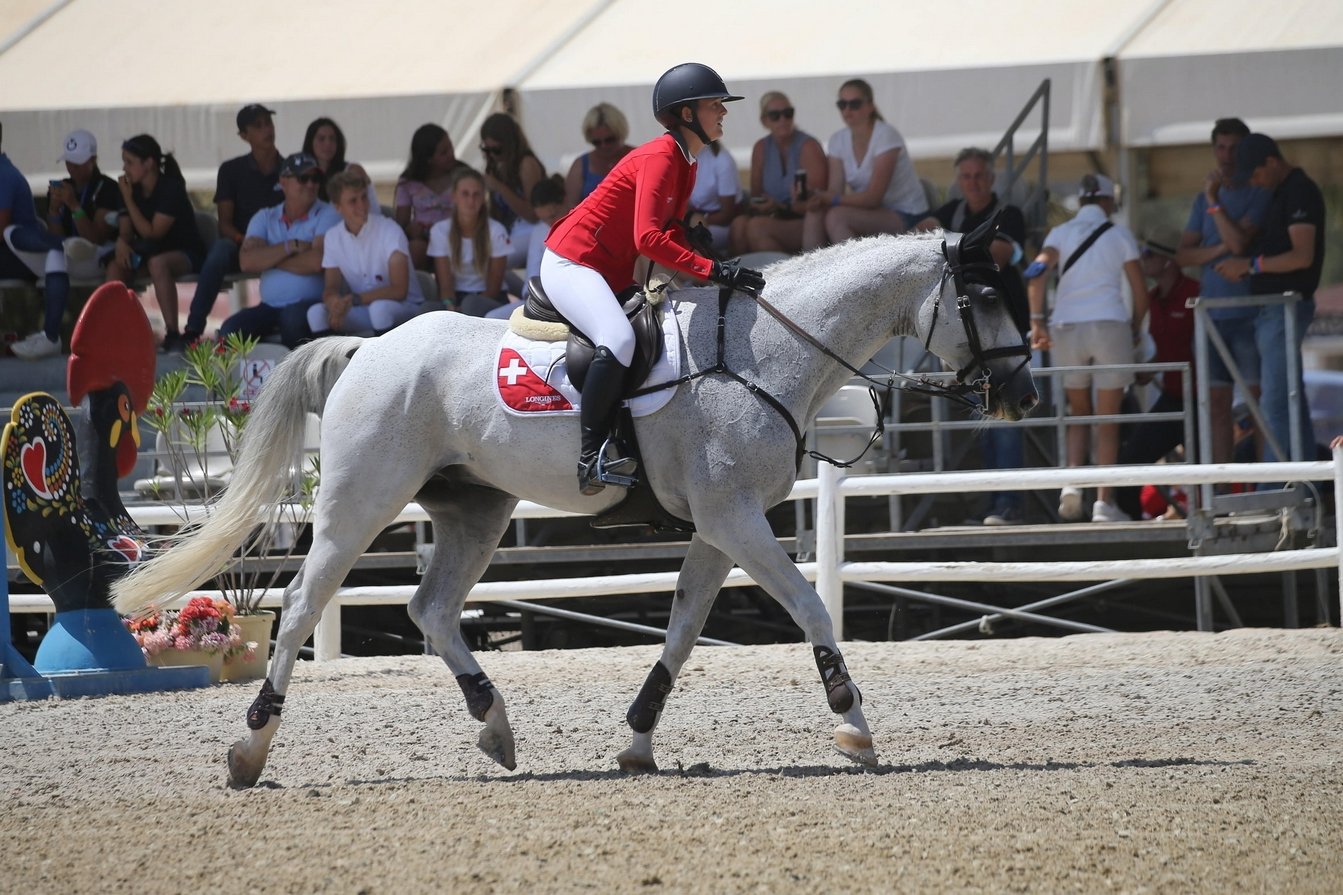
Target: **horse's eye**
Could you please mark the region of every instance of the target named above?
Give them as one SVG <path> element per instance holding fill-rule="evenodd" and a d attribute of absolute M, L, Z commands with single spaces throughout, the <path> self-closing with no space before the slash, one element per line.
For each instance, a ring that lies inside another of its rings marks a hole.
<path fill-rule="evenodd" d="M 992 304 L 1000 301 L 1000 295 L 996 288 L 987 286 L 979 288 L 979 296 L 985 303 Z"/>

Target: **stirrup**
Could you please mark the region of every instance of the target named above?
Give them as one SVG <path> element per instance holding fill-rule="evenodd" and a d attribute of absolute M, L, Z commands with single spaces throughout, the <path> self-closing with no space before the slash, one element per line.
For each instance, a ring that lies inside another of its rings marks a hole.
<path fill-rule="evenodd" d="M 578 466 L 578 473 L 580 492 L 587 496 L 596 495 L 608 484 L 628 488 L 636 484 L 637 461 L 633 457 L 625 456 L 610 456 L 617 445 L 613 439 L 607 438 L 598 453 L 586 461 L 580 458 Z"/>

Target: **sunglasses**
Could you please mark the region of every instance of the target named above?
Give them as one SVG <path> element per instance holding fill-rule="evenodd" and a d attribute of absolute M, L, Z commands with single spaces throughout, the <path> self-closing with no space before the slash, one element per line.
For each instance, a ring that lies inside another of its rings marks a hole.
<path fill-rule="evenodd" d="M 588 142 L 595 148 L 601 148 L 615 145 L 619 142 L 619 138 L 615 135 L 610 135 L 605 137 L 592 139 Z"/>
<path fill-rule="evenodd" d="M 501 146 L 482 144 L 478 147 L 483 154 L 491 156 L 502 155 L 504 150 Z"/>
<path fill-rule="evenodd" d="M 302 184 L 320 184 L 322 180 L 321 174 L 304 174 L 296 177 L 297 181 Z"/>
<path fill-rule="evenodd" d="M 796 110 L 792 107 L 785 107 L 787 108 L 769 110 L 764 113 L 764 117 L 771 122 L 776 122 L 782 119 L 792 120 Z"/>
<path fill-rule="evenodd" d="M 861 109 L 867 101 L 863 98 L 857 98 L 846 100 L 841 98 L 836 101 L 836 107 L 842 112 L 846 110 L 851 110 L 855 111 Z"/>

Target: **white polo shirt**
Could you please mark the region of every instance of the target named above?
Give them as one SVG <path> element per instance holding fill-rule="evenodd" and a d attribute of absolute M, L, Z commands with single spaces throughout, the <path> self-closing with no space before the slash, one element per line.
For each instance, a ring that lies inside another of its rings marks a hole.
<path fill-rule="evenodd" d="M 424 301 L 414 269 L 409 269 L 410 256 L 407 238 L 399 225 L 388 217 L 371 214 L 358 235 L 351 234 L 343 221 L 327 232 L 324 241 L 323 269 L 340 269 L 348 287 L 354 292 L 363 293 L 390 285 L 389 260 L 396 251 L 405 255 L 409 274 L 408 291 L 405 301 L 418 305 Z"/>
<path fill-rule="evenodd" d="M 1054 324 L 1076 323 L 1107 320 L 1129 322 L 1131 315 L 1124 296 L 1124 263 L 1139 259 L 1139 248 L 1131 231 L 1115 222 L 1111 229 L 1101 235 L 1059 280 L 1050 322 Z M 1094 230 L 1109 219 L 1100 205 L 1084 205 L 1073 219 L 1054 228 L 1046 237 L 1043 245 L 1058 251 L 1058 270 L 1062 269 L 1069 259 Z"/>

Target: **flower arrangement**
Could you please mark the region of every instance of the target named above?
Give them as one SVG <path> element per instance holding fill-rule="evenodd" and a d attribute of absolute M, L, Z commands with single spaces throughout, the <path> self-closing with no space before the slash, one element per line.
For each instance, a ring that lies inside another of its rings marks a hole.
<path fill-rule="evenodd" d="M 235 621 L 235 609 L 229 602 L 204 596 L 192 598 L 181 610 L 165 610 L 145 617 L 123 619 L 124 623 L 148 659 L 171 650 L 197 650 L 212 654 L 221 654 L 227 659 L 242 657 L 250 661 L 259 645 L 254 641 L 242 641 L 240 628 Z"/>
<path fill-rule="evenodd" d="M 243 387 L 247 359 L 259 341 L 234 334 L 217 341 L 201 340 L 185 349 L 185 367 L 165 373 L 157 379 L 143 420 L 160 433 L 159 448 L 169 475 L 152 481 L 153 496 L 176 507 L 184 525 L 194 509 L 210 513 L 210 505 L 227 484 L 227 474 L 237 459 L 242 433 L 252 408 Z M 282 566 L 271 562 L 268 572 L 257 559 L 283 549 L 285 561 L 292 555 L 298 537 L 289 537 L 287 545 L 279 543 L 276 535 L 296 532 L 307 522 L 320 473 L 315 458 L 308 469 L 296 473 L 293 492 L 274 506 L 269 520 L 240 550 L 228 567 L 220 570 L 215 580 L 232 610 L 245 616 L 258 613 L 264 592 L 276 583 Z M 172 536 L 155 545 L 156 549 L 171 549 Z"/>

